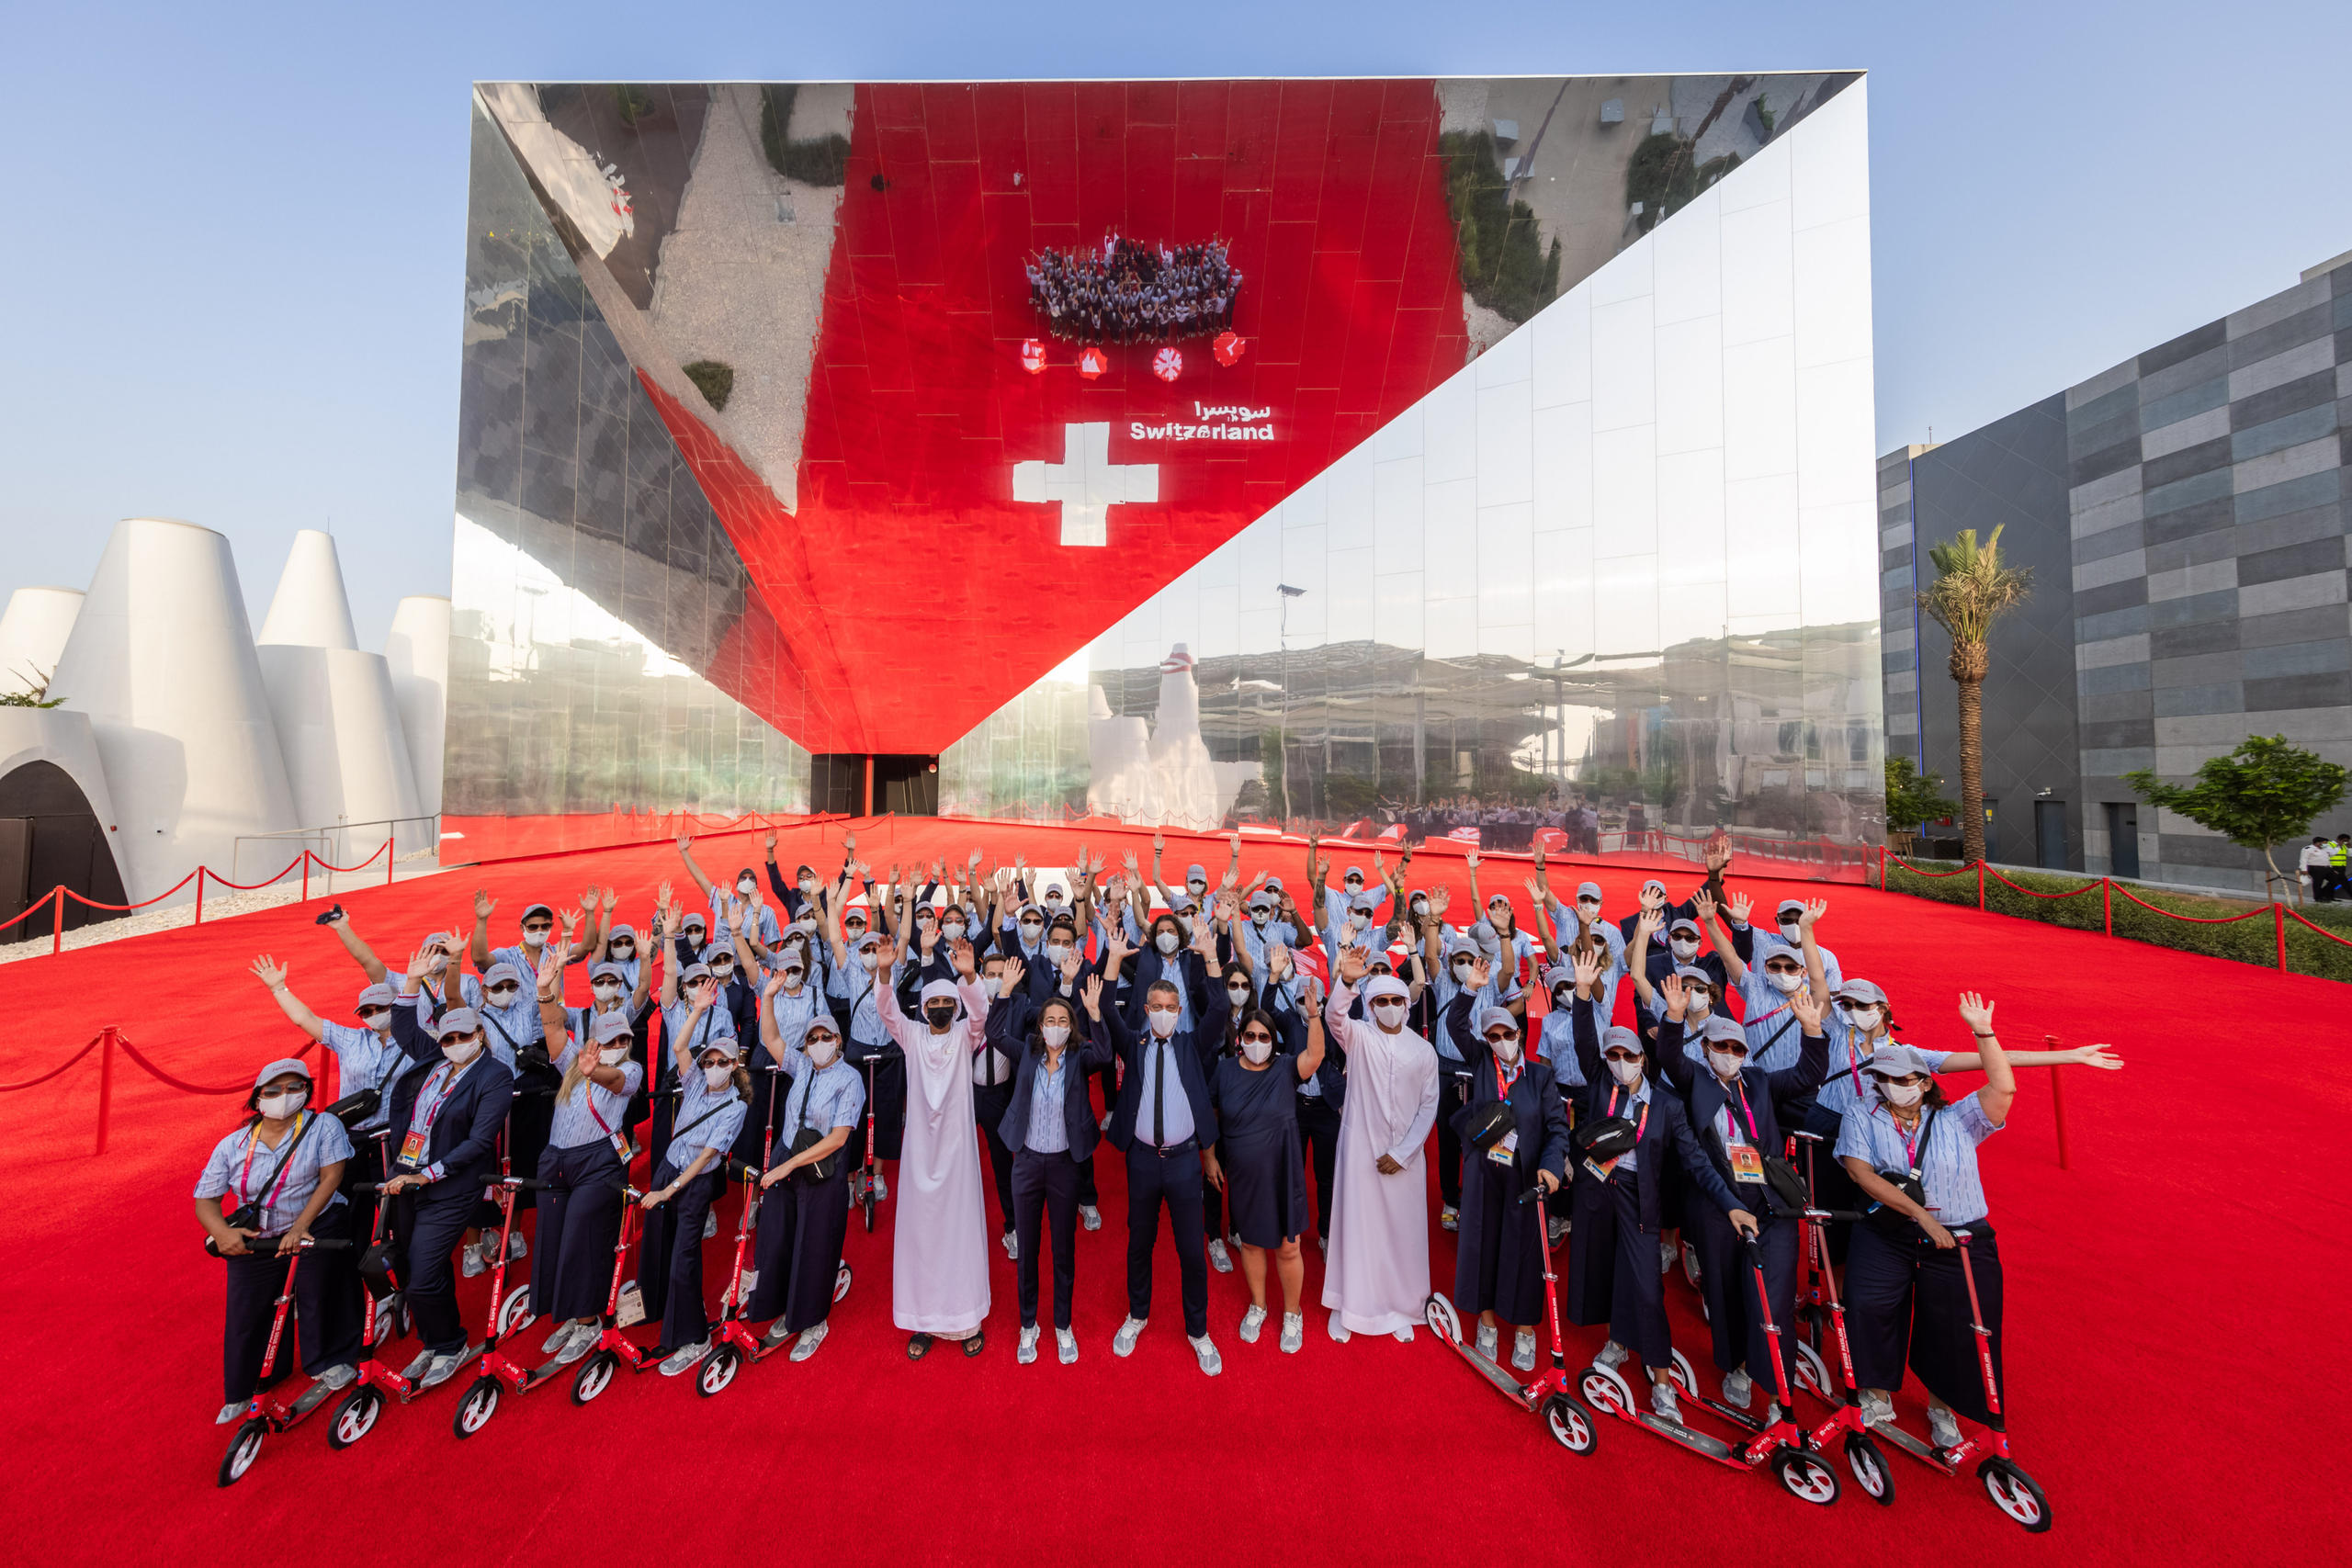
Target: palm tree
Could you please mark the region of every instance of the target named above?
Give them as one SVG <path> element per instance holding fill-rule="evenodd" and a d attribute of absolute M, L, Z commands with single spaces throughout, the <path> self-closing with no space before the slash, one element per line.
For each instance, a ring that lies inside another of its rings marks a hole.
<path fill-rule="evenodd" d="M 2022 604 L 2031 592 L 2031 570 L 2002 566 L 1999 557 L 2000 525 L 1980 545 L 1974 529 L 1961 530 L 1952 539 L 1928 548 L 1937 577 L 1917 597 L 1918 604 L 1951 635 L 1949 671 L 1958 688 L 1958 725 L 1964 857 L 1973 862 L 1984 858 L 1981 688 L 1989 665 L 1989 635 L 1996 621 Z"/>

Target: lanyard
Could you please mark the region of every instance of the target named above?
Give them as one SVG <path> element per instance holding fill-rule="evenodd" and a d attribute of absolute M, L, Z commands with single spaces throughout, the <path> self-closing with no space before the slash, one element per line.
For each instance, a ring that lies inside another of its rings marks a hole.
<path fill-rule="evenodd" d="M 289 1143 L 279 1158 L 274 1179 L 262 1207 L 266 1210 L 276 1207 L 275 1201 L 288 1179 L 292 1156 L 315 1113 L 306 1113 L 288 1133 Z M 252 1165 L 258 1144 L 258 1124 L 248 1137 L 247 1150 L 237 1184 L 238 1196 L 247 1205 L 254 1201 L 249 1185 Z"/>
<path fill-rule="evenodd" d="M 1737 1097 L 1736 1102 L 1729 1097 L 1725 1098 L 1727 1121 L 1733 1106 L 1736 1103 L 1740 1117 L 1745 1122 L 1748 1135 L 1747 1140 L 1751 1145 L 1760 1146 L 1760 1136 L 1751 1108 L 1747 1105 L 1745 1093 L 1744 1083 L 1735 1079 L 1737 1089 Z"/>
<path fill-rule="evenodd" d="M 1494 1058 L 1490 1049 L 1490 1063 L 1494 1068 L 1498 1089 L 1498 1099 L 1507 1101 L 1521 1069 L 1515 1067 L 1507 1077 L 1505 1070 L 1498 1059 Z"/>
<path fill-rule="evenodd" d="M 1903 1142 L 1905 1152 L 1905 1163 L 1906 1169 L 1916 1177 L 1918 1169 L 1916 1151 L 1927 1127 L 1928 1117 L 1923 1109 L 1910 1134 L 1905 1134 L 1898 1122 L 1894 1124 L 1890 1111 L 1890 1122 L 1894 1124 L 1896 1134 Z"/>
<path fill-rule="evenodd" d="M 453 1092 L 455 1078 L 464 1071 L 445 1062 L 427 1082 L 418 1098 L 421 1103 L 429 1095 L 433 1097 L 422 1118 L 421 1125 L 413 1121 L 412 1134 L 428 1137 Z"/>
<path fill-rule="evenodd" d="M 1636 1145 L 1645 1130 L 1649 1101 L 1643 1101 L 1636 1127 Z M 1621 1087 L 1612 1089 L 1609 1113 L 1611 1117 L 1618 1115 L 1617 1096 L 1622 1092 L 1628 1094 L 1629 1106 L 1632 1091 L 1623 1090 Z"/>

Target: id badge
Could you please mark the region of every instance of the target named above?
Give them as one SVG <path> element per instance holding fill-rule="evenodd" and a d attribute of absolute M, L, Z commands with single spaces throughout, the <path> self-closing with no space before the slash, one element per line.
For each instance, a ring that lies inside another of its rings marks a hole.
<path fill-rule="evenodd" d="M 1604 1164 L 1598 1163 L 1588 1157 L 1581 1162 L 1585 1169 L 1598 1180 L 1605 1183 L 1609 1181 L 1618 1161 L 1612 1158 Z"/>
<path fill-rule="evenodd" d="M 400 1164 L 412 1169 L 421 1169 L 428 1161 L 430 1133 L 412 1130 L 405 1135 L 398 1158 Z"/>
<path fill-rule="evenodd" d="M 1754 1146 L 1743 1143 L 1727 1145 L 1727 1153 L 1736 1182 L 1762 1184 L 1766 1179 L 1759 1152 Z"/>
<path fill-rule="evenodd" d="M 1518 1140 L 1516 1129 L 1512 1129 L 1486 1151 L 1487 1157 L 1498 1165 L 1508 1167 L 1514 1163 Z"/>

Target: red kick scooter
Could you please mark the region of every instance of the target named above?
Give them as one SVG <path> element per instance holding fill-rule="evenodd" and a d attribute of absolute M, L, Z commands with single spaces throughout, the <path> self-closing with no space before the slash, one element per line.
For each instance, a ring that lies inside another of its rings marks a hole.
<path fill-rule="evenodd" d="M 715 1343 L 697 1368 L 696 1389 L 707 1398 L 729 1386 L 741 1366 L 758 1361 L 787 1346 L 792 1337 L 771 1343 L 752 1332 L 745 1316 L 750 1293 L 744 1283 L 745 1265 L 758 1206 L 763 1200 L 757 1180 L 762 1173 L 739 1161 L 729 1160 L 729 1174 L 743 1180 L 745 1190 L 729 1283 L 720 1304 Z M 852 1268 L 844 1259 L 837 1269 L 832 1300 L 838 1303 L 849 1292 L 853 1279 Z"/>
<path fill-rule="evenodd" d="M 1540 1411 L 1552 1438 L 1574 1454 L 1589 1454 L 1597 1444 L 1597 1432 L 1590 1412 L 1577 1399 L 1567 1372 L 1556 1297 L 1556 1277 L 1552 1267 L 1544 1209 L 1539 1204 L 1535 1210 L 1538 1244 L 1544 1259 L 1546 1304 L 1551 1340 L 1550 1367 L 1524 1386 L 1509 1371 L 1464 1340 L 1458 1312 L 1443 1293 L 1431 1293 L 1425 1304 L 1425 1322 L 1438 1338 L 1461 1355 L 1469 1366 L 1507 1399 L 1531 1413 Z M 1522 1207 L 1542 1193 L 1541 1186 L 1532 1186 L 1516 1201 Z"/>
<path fill-rule="evenodd" d="M 1677 1355 L 1672 1378 L 1689 1398 L 1730 1416 L 1754 1433 L 1738 1448 L 1639 1406 L 1628 1381 L 1615 1369 L 1596 1363 L 1583 1372 L 1579 1386 L 1588 1403 L 1702 1458 L 1734 1469 L 1750 1470 L 1768 1463 L 1786 1491 L 1800 1500 L 1825 1507 L 1837 1500 L 1839 1488 L 1835 1472 L 1810 1451 L 1808 1435 L 1792 1420 L 1792 1396 L 1780 1348 L 1779 1328 L 1768 1320 L 1762 1326 L 1771 1351 L 1771 1370 L 1781 1415 L 1771 1426 L 1696 1397 L 1685 1361 Z M 1770 1304 L 1760 1247 L 1753 1235 L 1742 1235 L 1760 1305 Z"/>
<path fill-rule="evenodd" d="M 544 1188 L 541 1181 L 507 1175 L 492 1183 L 500 1190 L 501 1218 L 499 1256 L 493 1269 L 485 1341 L 466 1352 L 466 1360 L 498 1355 L 498 1345 L 504 1337 L 524 1330 L 534 1319 L 525 1289 L 509 1293 L 503 1286 L 511 1242 L 515 1196 L 519 1190 Z M 469 1385 L 453 1420 L 453 1431 L 461 1439 L 471 1436 L 488 1423 L 499 1404 L 502 1385 L 496 1371 L 486 1369 Z"/>
<path fill-rule="evenodd" d="M 527 1327 L 538 1315 L 516 1311 L 515 1303 L 526 1299 L 520 1289 L 501 1302 L 504 1272 L 503 1259 L 492 1287 L 492 1330 L 483 1348 L 482 1369 L 459 1408 L 454 1429 L 461 1439 L 481 1429 L 497 1408 L 501 1385 L 519 1396 L 560 1376 L 568 1365 L 551 1358 L 527 1371 L 503 1354 L 503 1341 Z M 627 1254 L 635 1235 L 640 1193 L 623 1182 L 615 1184 L 623 1197 L 623 1209 L 603 1328 L 594 1355 L 574 1374 L 571 1393 L 574 1404 L 584 1404 L 608 1383 L 618 1359 L 625 1354 L 637 1371 L 654 1359 L 620 1336 L 614 1325 Z M 513 1191 L 503 1194 L 503 1229 L 512 1227 Z M 478 1394 L 488 1402 L 469 1426 Z M 592 1378 L 590 1367 L 602 1362 L 602 1371 Z"/>
<path fill-rule="evenodd" d="M 414 1394 L 407 1381 L 375 1359 L 378 1344 L 403 1336 L 408 1328 L 406 1304 L 393 1263 L 388 1235 L 392 1201 L 380 1196 L 380 1183 L 356 1183 L 351 1190 L 378 1195 L 372 1244 L 359 1263 L 363 1279 L 373 1279 L 375 1270 L 381 1269 L 382 1295 L 369 1303 L 363 1324 L 363 1351 L 357 1381 L 335 1408 L 328 1437 L 330 1449 L 340 1452 L 370 1433 L 386 1404 L 386 1388 L 393 1389 L 405 1402 Z"/>
<path fill-rule="evenodd" d="M 627 1255 L 639 1229 L 642 1192 L 623 1184 L 624 1215 L 616 1247 L 613 1274 L 597 1345 L 580 1364 L 570 1393 L 574 1404 L 584 1405 L 605 1391 L 623 1364 L 635 1372 L 658 1363 L 667 1352 L 663 1347 L 642 1347 L 621 1333 L 621 1329 L 642 1321 L 641 1302 L 624 1323 L 620 1302 Z"/>
<path fill-rule="evenodd" d="M 258 1391 L 246 1405 L 246 1416 L 233 1434 L 218 1472 L 218 1486 L 226 1488 L 243 1478 L 257 1459 L 266 1438 L 300 1424 L 324 1404 L 331 1391 L 324 1383 L 314 1380 L 290 1401 L 277 1388 Z M 306 1238 L 290 1260 L 275 1305 L 273 1323 L 262 1364 L 265 1373 L 276 1363 L 303 1251 L 349 1247 L 348 1240 Z M 273 1256 L 278 1251 L 276 1239 L 257 1237 L 247 1242 L 248 1251 Z M 211 1241 L 206 1241 L 207 1249 L 220 1257 Z"/>
<path fill-rule="evenodd" d="M 1965 1230 L 1952 1232 L 1969 1294 L 1981 1376 L 1990 1419 L 1982 1437 L 1964 1435 L 1960 1444 L 1946 1450 L 1905 1431 L 1891 1422 L 1871 1427 L 1862 1419 L 1850 1348 L 1826 1232 L 1828 1221 L 1858 1217 L 1815 1210 L 1805 1215 L 1826 1288 L 1825 1306 L 1840 1356 L 1844 1384 L 1843 1400 L 1810 1439 L 1816 1449 L 1824 1448 L 1832 1434 L 1842 1431 L 1847 1462 L 1865 1494 L 1883 1506 L 1893 1503 L 1894 1482 L 1874 1439 L 1881 1439 L 1948 1477 L 1957 1475 L 1970 1460 L 1983 1456 L 1974 1472 L 1993 1505 L 2031 1534 L 2049 1530 L 2054 1519 L 2044 1491 L 2011 1457 L 1990 1351 L 1990 1331 L 1984 1326 Z"/>

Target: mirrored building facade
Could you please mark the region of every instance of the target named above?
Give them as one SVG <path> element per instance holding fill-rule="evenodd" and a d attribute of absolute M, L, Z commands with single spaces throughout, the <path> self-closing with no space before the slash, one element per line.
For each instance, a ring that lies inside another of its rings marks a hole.
<path fill-rule="evenodd" d="M 449 810 L 518 824 L 621 812 L 788 810 L 827 806 L 844 759 L 935 759 L 939 810 L 990 818 L 1487 827 L 1490 844 L 1552 825 L 1602 848 L 1727 827 L 1767 840 L 1875 842 L 1883 748 L 1871 403 L 1865 86 L 1853 73 L 1556 79 L 660 86 L 486 85 L 478 90 L 450 705 Z"/>

